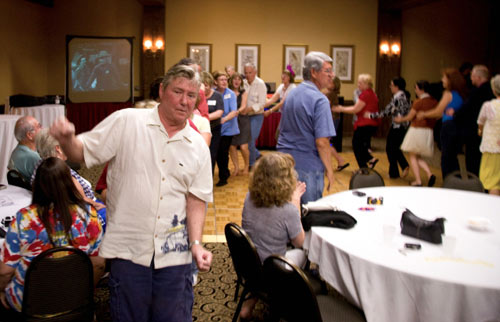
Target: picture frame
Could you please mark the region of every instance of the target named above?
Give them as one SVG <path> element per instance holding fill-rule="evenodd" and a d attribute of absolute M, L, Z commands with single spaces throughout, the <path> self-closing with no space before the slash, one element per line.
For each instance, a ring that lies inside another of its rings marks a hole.
<path fill-rule="evenodd" d="M 302 71 L 304 64 L 304 59 L 308 51 L 308 45 L 298 44 L 283 44 L 283 65 L 282 70 L 286 70 L 286 66 L 290 64 L 295 74 L 295 83 L 298 83 L 304 80 L 303 79 Z"/>
<path fill-rule="evenodd" d="M 253 63 L 256 67 L 258 76 L 260 72 L 260 44 L 235 44 L 235 55 L 236 71 L 241 74 L 244 74 L 244 65 L 248 63 Z"/>
<path fill-rule="evenodd" d="M 187 57 L 194 59 L 197 63 L 197 64 L 201 66 L 202 71 L 211 72 L 212 48 L 212 44 L 204 43 L 187 43 Z"/>
<path fill-rule="evenodd" d="M 337 77 L 344 83 L 354 83 L 354 61 L 355 45 L 330 45 L 330 50 L 331 56 L 333 60 L 333 69 Z"/>

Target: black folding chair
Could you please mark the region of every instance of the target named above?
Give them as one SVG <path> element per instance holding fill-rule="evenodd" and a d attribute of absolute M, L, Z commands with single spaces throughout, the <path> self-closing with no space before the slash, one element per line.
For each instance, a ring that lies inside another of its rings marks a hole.
<path fill-rule="evenodd" d="M 376 171 L 372 169 L 368 168 L 361 168 L 355 172 L 351 177 L 349 185 L 349 190 L 369 187 L 385 186 L 385 183 L 381 175 Z"/>
<path fill-rule="evenodd" d="M 264 288 L 262 263 L 254 245 L 247 233 L 235 223 L 228 223 L 225 227 L 225 234 L 228 246 L 233 263 L 235 271 L 237 275 L 237 283 L 234 300 L 236 301 L 239 293 L 239 286 L 243 285 L 243 290 L 232 321 L 237 322 L 243 302 L 251 296 L 255 296 L 267 302 L 267 294 Z"/>
<path fill-rule="evenodd" d="M 298 267 L 283 256 L 276 255 L 272 255 L 264 261 L 264 272 L 269 290 L 269 297 L 268 301 L 271 309 L 272 319 L 277 321 L 281 319 L 290 322 L 301 321 L 315 322 L 330 321 L 348 321 L 350 322 L 365 321 L 364 313 L 346 301 L 346 300 L 326 295 L 315 295 L 311 285 L 305 273 Z"/>
<path fill-rule="evenodd" d="M 14 169 L 12 169 L 7 172 L 7 180 L 9 185 L 12 185 L 20 187 L 31 191 L 32 187 L 30 183 L 26 181 L 18 171 Z"/>
<path fill-rule="evenodd" d="M 93 284 L 93 267 L 90 259 L 86 253 L 78 249 L 69 247 L 56 247 L 43 252 L 31 262 L 26 273 L 22 309 L 22 316 L 25 321 L 93 321 L 94 317 Z"/>

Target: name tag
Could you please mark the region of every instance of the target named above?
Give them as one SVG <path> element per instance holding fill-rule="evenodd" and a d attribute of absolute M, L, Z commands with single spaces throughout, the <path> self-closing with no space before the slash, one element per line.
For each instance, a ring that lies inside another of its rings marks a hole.
<path fill-rule="evenodd" d="M 226 94 L 224 97 L 224 99 L 230 99 L 231 97 L 231 95 L 230 94 Z"/>
<path fill-rule="evenodd" d="M 216 104 L 216 100 L 207 100 L 208 107 L 209 106 L 215 106 Z"/>

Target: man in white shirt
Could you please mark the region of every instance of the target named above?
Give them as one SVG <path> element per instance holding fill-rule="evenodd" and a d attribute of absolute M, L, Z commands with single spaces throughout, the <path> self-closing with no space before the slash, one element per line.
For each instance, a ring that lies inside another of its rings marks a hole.
<path fill-rule="evenodd" d="M 165 76 L 160 88 L 160 106 L 152 109 L 124 109 L 111 114 L 91 131 L 75 137 L 74 126 L 66 119 L 57 120 L 51 127 L 51 133 L 60 143 L 67 156 L 74 161 L 85 162 L 88 167 L 109 161 L 107 202 L 108 212 L 108 226 L 99 255 L 111 260 L 110 271 L 111 309 L 113 321 L 190 321 L 194 296 L 192 286 L 191 261 L 195 261 L 200 270 L 205 271 L 210 268 L 212 256 L 200 243 L 204 223 L 206 203 L 212 201 L 212 179 L 209 149 L 200 134 L 191 128 L 187 121 L 194 109 L 200 85 L 199 76 L 191 67 L 181 65 L 172 67 Z"/>
<path fill-rule="evenodd" d="M 255 65 L 248 63 L 244 65 L 244 71 L 246 79 L 244 81 L 245 90 L 248 94 L 247 99 L 247 107 L 245 110 L 245 114 L 250 116 L 251 128 L 251 135 L 252 139 L 249 145 L 250 156 L 249 160 L 249 164 L 251 167 L 255 163 L 256 159 L 260 157 L 260 154 L 255 145 L 255 142 L 259 136 L 263 121 L 264 106 L 266 102 L 267 89 L 264 81 L 256 76 L 257 72 Z"/>

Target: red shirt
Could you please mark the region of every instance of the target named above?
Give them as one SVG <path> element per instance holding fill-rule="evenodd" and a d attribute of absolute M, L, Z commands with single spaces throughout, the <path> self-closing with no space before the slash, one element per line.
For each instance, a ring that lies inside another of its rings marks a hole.
<path fill-rule="evenodd" d="M 364 108 L 356 114 L 357 119 L 353 126 L 355 131 L 358 126 L 378 126 L 380 121 L 381 120 L 367 118 L 363 115 L 367 112 L 371 113 L 378 112 L 379 108 L 378 107 L 378 99 L 376 95 L 373 90 L 370 88 L 363 91 L 359 97 L 359 100 L 363 101 L 365 104 Z"/>

